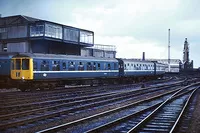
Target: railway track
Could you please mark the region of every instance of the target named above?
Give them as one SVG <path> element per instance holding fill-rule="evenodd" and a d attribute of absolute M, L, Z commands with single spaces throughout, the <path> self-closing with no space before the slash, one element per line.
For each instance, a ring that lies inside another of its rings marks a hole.
<path fill-rule="evenodd" d="M 104 104 L 112 102 L 117 100 L 118 98 L 118 101 L 123 99 L 127 99 L 127 95 L 129 98 L 133 97 L 138 98 L 135 96 L 139 95 L 144 94 L 145 89 L 143 90 L 139 89 L 140 93 L 134 94 L 134 95 L 129 92 L 131 92 L 130 90 L 122 95 L 120 94 L 121 95 L 112 94 L 114 95 L 110 94 L 108 95 L 113 97 L 111 99 L 111 97 L 106 98 L 111 100 L 106 100 L 104 99 L 108 96 L 101 98 L 99 98 L 99 102 L 96 101 L 98 100 L 93 98 L 93 102 L 92 100 L 90 105 L 88 102 L 83 100 L 77 101 L 71 103 L 61 104 L 54 106 L 38 109 L 31 110 L 25 111 L 18 113 L 9 114 L 9 115 L 0 116 L 0 120 L 2 121 L 0 125 L 0 129 L 5 129 L 10 127 L 22 125 L 25 123 L 31 123 L 37 121 L 41 121 L 41 120 L 50 118 L 54 117 L 65 116 L 65 117 L 71 113 L 73 114 L 70 115 L 75 115 L 71 112 L 81 113 L 79 112 L 84 110 L 82 109 L 91 109 L 91 107 L 97 107 L 103 103 Z M 60 107 L 58 106 L 63 107 L 64 105 L 64 107 L 68 106 L 70 107 L 68 110 L 58 109 L 62 111 L 56 111 L 54 110 Z M 71 105 L 75 105 L 76 108 L 73 108 L 69 106 L 71 104 Z M 78 103 L 82 105 L 82 106 L 77 107 L 79 106 L 75 103 Z M 154 91 L 158 91 L 158 89 L 154 87 Z M 11 119 L 12 122 L 9 121 L 11 120 L 6 120 L 5 122 L 5 119 Z M 46 111 L 45 115 L 42 113 Z M 92 103 L 95 101 L 97 103 Z M 82 104 L 85 103 L 86 103 L 86 105 Z M 19 105 L 17 106 L 22 107 L 21 105 L 19 106 Z M 33 107 L 33 105 L 29 106 L 32 107 Z M 79 111 L 76 109 L 79 108 Z M 104 100 L 104 101 L 102 100 L 103 98 Z M 132 91 L 134 92 L 133 89 Z M 152 89 L 151 92 L 153 91 Z M 81 101 L 82 103 L 79 102 Z M 146 90 L 148 90 L 147 88 Z M 89 100 L 91 100 L 90 98 Z M 135 91 L 136 93 L 136 90 Z M 24 117 L 25 116 L 27 117 Z"/>
<path fill-rule="evenodd" d="M 4 114 L 6 113 L 2 111 L 8 109 L 10 111 L 6 111 L 7 113 L 12 111 L 14 109 L 16 111 L 18 110 L 15 108 L 23 108 L 23 110 L 29 110 L 22 107 L 27 107 L 32 108 L 38 106 L 36 105 L 40 106 L 47 105 L 53 103 L 60 103 L 69 102 L 73 100 L 73 101 L 78 100 L 80 100 L 88 98 L 92 98 L 105 95 L 108 95 L 121 92 L 120 90 L 116 89 L 114 90 L 116 91 L 103 91 L 99 94 L 92 93 L 82 94 L 84 95 L 80 94 L 79 96 L 70 96 L 64 93 L 57 96 L 47 96 L 47 98 L 37 99 L 33 102 L 32 98 L 30 97 L 27 98 L 27 97 L 20 101 L 17 101 L 17 98 L 16 101 L 6 101 L 6 105 L 3 101 L 4 104 L 1 104 L 0 110 L 1 108 L 0 114 Z M 131 91 L 129 90 L 138 91 L 137 88 L 129 88 L 126 90 Z M 166 86 L 164 85 L 159 85 L 161 86 L 157 86 L 157 88 Z M 151 87 L 141 90 L 143 91 L 147 90 Z M 177 85 L 181 82 L 178 82 L 173 85 Z M 121 90 L 124 92 L 125 90 L 126 89 Z M 153 87 L 155 87 L 154 85 Z M 44 95 L 43 97 L 45 97 Z M 30 99 L 32 100 L 29 100 Z"/>
<path fill-rule="evenodd" d="M 12 104 L 7 105 L 9 106 L 5 105 L 1 105 L 0 109 L 1 107 L 2 111 L 3 109 L 12 110 L 14 108 L 16 111 L 17 109 L 15 108 L 23 108 L 23 110 L 26 110 L 22 107 L 29 107 L 31 108 L 37 105 L 41 106 L 53 103 L 61 103 L 80 100 L 92 98 L 103 96 L 111 95 L 111 94 L 115 96 L 114 94 L 118 95 L 120 93 L 126 95 L 127 92 L 127 95 L 130 91 L 130 93 L 133 92 L 138 92 L 142 93 L 141 92 L 145 93 L 145 91 L 150 91 L 148 90 L 154 87 L 149 87 L 145 89 L 140 90 L 142 89 L 131 89 L 120 91 L 116 91 L 115 89 L 115 91 L 103 93 L 103 92 L 99 94 L 87 94 L 86 96 L 84 95 L 80 95 L 77 97 L 70 97 L 64 94 L 64 97 L 60 96 L 61 97 L 57 97 L 56 101 L 54 98 L 50 97 L 50 99 L 46 99 L 42 102 L 38 101 L 37 100 L 31 103 L 30 103 L 26 101 L 22 102 L 24 104 L 21 104 L 21 102 L 15 102 Z M 159 85 L 161 86 L 156 86 L 158 87 L 151 90 L 152 91 L 159 91 L 156 89 L 160 88 L 162 88 L 165 87 L 163 88 L 170 86 L 170 85 L 166 86 L 167 85 Z M 178 83 L 172 84 L 174 86 L 175 86 L 179 85 L 179 81 Z M 5 112 L 1 112 L 0 110 L 0 114 L 2 114 Z"/>
<path fill-rule="evenodd" d="M 141 86 L 141 84 L 149 85 L 161 83 L 165 83 L 168 82 L 173 81 L 173 79 L 171 76 L 170 78 L 168 78 L 163 80 L 147 81 L 149 82 L 139 83 L 130 84 L 120 85 L 110 85 L 96 86 L 90 87 L 92 86 L 77 86 L 59 87 L 55 89 L 51 90 L 41 91 L 36 91 L 28 93 L 20 92 L 4 92 L 0 93 L 0 97 L 3 99 L 0 99 L 0 102 L 2 102 L 2 100 L 11 100 L 13 96 L 14 97 L 16 98 L 16 93 L 19 97 L 18 96 L 19 100 L 22 96 L 22 98 L 28 96 L 44 96 L 44 94 L 46 95 L 64 93 L 71 93 L 75 95 L 78 94 L 82 93 L 86 93 L 90 91 L 95 91 L 107 89 L 113 89 L 111 88 L 119 89 L 125 87 L 137 87 Z M 182 81 L 184 81 L 181 79 L 177 79 L 173 82 Z M 98 89 L 99 88 L 101 89 Z"/>
<path fill-rule="evenodd" d="M 131 129 L 127 132 L 129 133 L 138 132 L 170 132 L 170 133 L 174 132 L 177 125 L 182 116 L 183 113 L 188 104 L 191 97 L 193 95 L 197 88 L 193 88 L 195 89 L 187 89 L 183 91 L 185 92 L 180 92 L 174 95 L 168 99 L 151 113 L 151 114 L 146 117 L 139 123 Z M 182 94 L 179 94 L 180 93 Z"/>
<path fill-rule="evenodd" d="M 151 132 L 154 130 L 156 131 L 155 127 L 157 127 L 158 131 L 166 131 L 164 130 L 160 130 L 160 128 L 165 128 L 170 126 L 166 124 L 164 126 L 159 127 L 159 122 L 160 123 L 167 123 L 167 121 L 160 121 L 161 117 L 166 118 L 162 120 L 166 120 L 168 116 L 169 123 L 173 121 L 170 121 L 172 119 L 175 124 L 174 123 L 175 126 L 178 121 L 177 117 L 178 118 L 180 118 L 180 112 L 182 112 L 183 105 L 190 95 L 189 93 L 194 90 L 194 87 L 189 86 L 182 89 L 179 89 L 176 93 L 169 95 L 171 94 L 162 95 L 149 99 L 143 100 L 121 107 L 84 118 L 64 124 L 60 125 L 44 130 L 38 132 L 38 133 L 47 132 L 58 132 L 56 131 L 63 132 L 111 132 L 109 131 L 116 132 L 135 132 L 139 131 L 143 132 L 147 131 L 142 129 L 146 129 L 145 126 L 149 126 L 147 132 Z M 171 112 L 169 112 L 173 110 L 175 106 L 178 106 L 176 113 Z M 149 120 L 151 122 L 151 120 L 155 123 L 151 124 L 148 125 Z M 162 113 L 163 109 L 167 113 L 163 114 Z M 156 121 L 158 125 L 152 125 L 156 123 Z M 157 121 L 153 118 L 158 118 Z M 172 128 L 176 127 L 172 125 Z"/>

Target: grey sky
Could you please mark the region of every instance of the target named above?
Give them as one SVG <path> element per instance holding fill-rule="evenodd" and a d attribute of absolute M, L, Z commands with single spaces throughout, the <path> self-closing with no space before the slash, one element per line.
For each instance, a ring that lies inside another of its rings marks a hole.
<path fill-rule="evenodd" d="M 91 30 L 95 32 L 95 43 L 113 45 L 117 46 L 117 57 L 136 58 L 141 58 L 143 50 L 146 54 L 146 58 L 167 58 L 167 48 L 168 40 L 167 42 L 168 28 L 171 28 L 171 57 L 174 58 L 182 59 L 183 44 L 186 37 L 187 37 L 190 44 L 190 59 L 193 59 L 195 67 L 200 66 L 199 53 L 200 48 L 199 46 L 200 37 L 199 39 L 200 31 L 200 15 L 199 0 L 100 0 L 48 0 L 0 0 L 0 13 L 4 16 L 16 15 L 20 14 L 56 22 L 86 29 Z"/>

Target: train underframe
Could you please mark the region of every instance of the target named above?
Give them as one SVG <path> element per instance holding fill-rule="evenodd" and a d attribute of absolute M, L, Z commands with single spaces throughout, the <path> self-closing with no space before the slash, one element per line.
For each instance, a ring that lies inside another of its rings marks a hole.
<path fill-rule="evenodd" d="M 0 89 L 2 89 L 6 88 L 6 89 L 15 87 L 15 84 L 14 86 L 13 81 L 9 76 L 5 75 L 1 75 L 0 78 Z"/>
<path fill-rule="evenodd" d="M 121 77 L 115 78 L 117 77 L 109 78 L 96 78 L 82 79 L 76 78 L 78 79 L 62 79 L 44 80 L 12 80 L 9 78 L 7 78 L 1 81 L 0 82 L 0 83 L 3 82 L 5 83 L 1 85 L 1 88 L 16 88 L 21 90 L 22 91 L 27 91 L 27 90 L 31 91 L 36 90 L 53 89 L 57 87 L 64 87 L 67 85 L 86 85 L 95 86 L 119 84 L 129 84 L 141 82 L 157 79 L 158 77 L 162 77 L 164 75 L 160 75 L 158 76 L 149 76 L 131 77 Z"/>

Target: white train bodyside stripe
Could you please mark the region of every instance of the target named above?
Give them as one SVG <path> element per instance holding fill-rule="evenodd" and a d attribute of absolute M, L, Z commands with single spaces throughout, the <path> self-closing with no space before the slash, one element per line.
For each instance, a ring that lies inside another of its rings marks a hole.
<path fill-rule="evenodd" d="M 92 72 L 105 72 L 103 73 L 108 72 L 120 72 L 117 70 L 106 70 L 102 71 L 96 70 L 98 71 L 33 71 L 33 73 L 75 73 L 80 72 L 78 73 Z"/>

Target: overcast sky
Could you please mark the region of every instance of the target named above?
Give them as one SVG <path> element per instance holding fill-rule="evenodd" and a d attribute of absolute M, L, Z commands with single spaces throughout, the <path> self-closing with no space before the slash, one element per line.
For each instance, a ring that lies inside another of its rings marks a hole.
<path fill-rule="evenodd" d="M 183 59 L 183 46 L 185 38 L 188 38 L 190 50 L 190 59 L 194 60 L 194 67 L 200 67 L 200 48 L 199 44 L 200 40 L 200 7 L 199 9 L 200 1 L 198 0 L 0 0 L 0 13 L 2 17 L 14 15 L 25 15 L 59 23 L 89 30 L 94 31 L 95 35 L 95 43 L 98 44 L 115 45 L 117 48 L 117 57 L 128 58 L 142 58 L 142 52 L 146 52 L 146 58 L 155 58 L 168 59 L 168 29 L 171 28 L 171 58 L 176 59 Z"/>

